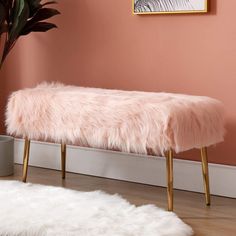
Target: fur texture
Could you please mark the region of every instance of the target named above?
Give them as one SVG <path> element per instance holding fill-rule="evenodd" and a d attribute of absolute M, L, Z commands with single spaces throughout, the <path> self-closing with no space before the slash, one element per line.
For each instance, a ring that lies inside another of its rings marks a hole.
<path fill-rule="evenodd" d="M 15 181 L 0 181 L 0 207 L 1 211 L 0 218 L 0 235 L 11 236 L 189 236 L 193 234 L 191 228 L 184 223 L 173 213 L 165 211 L 152 205 L 147 205 L 136 207 L 117 195 L 109 195 L 101 191 L 87 192 L 80 192 L 56 187 L 28 184 Z"/>
<path fill-rule="evenodd" d="M 178 152 L 210 145 L 223 141 L 224 131 L 224 115 L 222 103 L 217 100 L 208 97 L 166 93 L 157 93 L 145 92 L 112 90 L 71 86 L 66 86 L 62 84 L 50 84 L 44 83 L 32 89 L 26 89 L 15 92 L 10 96 L 7 107 L 6 118 L 7 132 L 13 136 L 22 137 L 27 137 L 34 140 L 50 141 L 75 145 L 143 154 L 147 154 L 160 155 L 170 148 Z"/>

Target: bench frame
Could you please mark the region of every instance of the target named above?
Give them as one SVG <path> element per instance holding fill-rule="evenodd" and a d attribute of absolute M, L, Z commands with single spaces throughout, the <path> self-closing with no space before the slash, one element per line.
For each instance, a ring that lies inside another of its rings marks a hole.
<path fill-rule="evenodd" d="M 167 183 L 167 193 L 168 207 L 168 211 L 173 211 L 173 162 L 174 154 L 173 150 L 168 150 L 165 155 L 166 159 L 166 163 Z M 211 205 L 210 204 L 210 190 L 209 181 L 208 160 L 207 149 L 208 148 L 204 147 L 200 149 L 201 154 L 202 166 L 202 170 L 204 186 L 205 194 L 205 201 L 207 206 Z M 23 164 L 23 176 L 22 181 L 26 183 L 27 177 L 28 168 L 30 149 L 30 139 L 26 138 L 25 139 L 24 145 Z M 66 144 L 62 143 L 61 146 L 61 163 L 62 175 L 62 179 L 65 179 L 66 175 Z"/>

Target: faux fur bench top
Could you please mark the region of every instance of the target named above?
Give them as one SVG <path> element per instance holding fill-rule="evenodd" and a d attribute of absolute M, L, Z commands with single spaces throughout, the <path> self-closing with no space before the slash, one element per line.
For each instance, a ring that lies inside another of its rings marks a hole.
<path fill-rule="evenodd" d="M 126 91 L 66 86 L 62 84 L 51 84 L 43 83 L 35 88 L 22 90 L 15 92 L 10 96 L 7 107 L 6 118 L 7 132 L 11 135 L 18 137 L 27 137 L 33 140 L 49 141 L 103 149 L 115 150 L 134 153 L 159 155 L 170 149 L 179 152 L 194 148 L 198 148 L 215 144 L 219 142 L 223 141 L 224 131 L 224 115 L 222 103 L 217 100 L 208 97 L 166 93 L 158 93 L 131 91 Z"/>

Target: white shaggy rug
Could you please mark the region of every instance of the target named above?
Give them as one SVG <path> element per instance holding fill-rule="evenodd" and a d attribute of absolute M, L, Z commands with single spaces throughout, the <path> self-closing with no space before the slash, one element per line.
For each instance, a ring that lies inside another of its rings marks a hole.
<path fill-rule="evenodd" d="M 118 195 L 110 195 L 100 191 L 88 192 L 80 192 L 57 187 L 30 184 L 26 184 L 16 181 L 0 181 L 0 236 L 85 236 L 187 236 L 192 235 L 192 229 L 178 218 L 174 213 L 168 212 L 151 205 L 147 205 L 139 207 L 134 206 Z"/>

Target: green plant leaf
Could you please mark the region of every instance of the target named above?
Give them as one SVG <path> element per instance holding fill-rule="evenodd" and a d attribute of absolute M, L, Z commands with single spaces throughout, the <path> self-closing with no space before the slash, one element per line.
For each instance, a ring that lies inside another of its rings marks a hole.
<path fill-rule="evenodd" d="M 20 32 L 24 27 L 27 22 L 29 15 L 29 6 L 26 0 L 15 0 L 14 9 L 13 20 L 12 25 L 10 29 L 9 36 L 9 42 L 12 43 L 18 38 Z"/>
<path fill-rule="evenodd" d="M 38 29 L 38 28 L 39 26 L 41 31 L 41 27 L 43 27 L 42 31 L 44 28 L 45 27 L 49 27 L 47 30 L 51 29 L 50 27 L 55 28 L 55 26 L 56 25 L 47 23 L 45 24 L 39 24 L 39 22 L 45 20 L 61 13 L 58 10 L 50 8 L 40 8 L 36 13 L 30 20 L 28 20 L 24 28 L 22 29 L 21 34 L 21 35 L 25 35 L 33 31 L 31 30 L 34 29 Z M 39 32 L 38 30 L 36 31 Z"/>
<path fill-rule="evenodd" d="M 29 5 L 30 11 L 30 17 L 33 17 L 36 12 L 40 9 L 47 5 L 54 4 L 58 3 L 55 1 L 49 1 L 42 4 L 41 5 L 41 0 L 27 0 Z"/>
<path fill-rule="evenodd" d="M 41 1 L 42 0 L 27 0 L 28 4 L 30 8 L 39 8 L 41 4 L 40 5 Z"/>
<path fill-rule="evenodd" d="M 40 5 L 41 0 L 27 0 L 29 6 L 30 12 L 30 17 L 32 17 L 35 13 L 36 12 L 41 8 L 41 3 Z"/>
<path fill-rule="evenodd" d="M 57 4 L 57 1 L 51 1 L 47 2 L 41 5 L 42 7 L 48 5 L 53 4 Z"/>
<path fill-rule="evenodd" d="M 5 2 L 6 12 L 6 19 L 8 26 L 10 23 L 10 15 L 12 11 L 13 0 L 7 0 L 9 1 Z"/>
<path fill-rule="evenodd" d="M 5 7 L 2 3 L 1 1 L 0 4 L 0 28 L 4 22 L 6 18 L 6 11 Z"/>
<path fill-rule="evenodd" d="M 46 22 L 36 22 L 35 24 L 28 28 L 23 30 L 21 33 L 21 35 L 26 35 L 32 32 L 45 32 L 51 29 L 56 28 L 58 27 L 55 24 Z"/>
<path fill-rule="evenodd" d="M 1 34 L 6 33 L 8 30 L 7 24 L 3 23 L 2 22 L 0 29 L 0 36 L 1 38 Z"/>
<path fill-rule="evenodd" d="M 58 10 L 50 8 L 42 8 L 38 10 L 35 14 L 32 19 L 27 22 L 27 24 L 30 23 L 28 24 L 33 24 L 33 23 L 45 20 L 54 16 L 60 14 L 60 12 Z"/>

